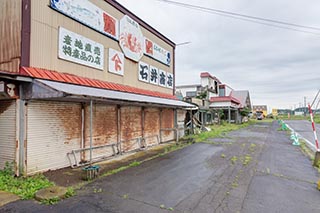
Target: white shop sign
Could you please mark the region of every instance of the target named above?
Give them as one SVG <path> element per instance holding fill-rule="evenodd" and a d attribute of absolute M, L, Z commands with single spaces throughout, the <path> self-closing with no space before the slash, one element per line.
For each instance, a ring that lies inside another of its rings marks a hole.
<path fill-rule="evenodd" d="M 143 54 L 144 38 L 140 28 L 139 24 L 128 16 L 126 14 L 120 21 L 120 33 L 119 44 L 126 57 L 133 60 L 137 62 L 142 58 Z"/>
<path fill-rule="evenodd" d="M 170 66 L 171 60 L 171 56 L 170 52 L 166 50 L 154 42 L 146 38 L 145 37 L 145 41 L 144 54 L 145 54 L 153 58 L 166 65 Z"/>
<path fill-rule="evenodd" d="M 124 76 L 124 54 L 121 52 L 115 50 L 111 48 L 109 48 L 109 72 L 120 75 Z"/>
<path fill-rule="evenodd" d="M 65 29 L 59 26 L 59 46 L 58 57 L 62 59 L 66 60 L 98 69 L 103 70 L 104 66 L 104 46 L 101 44 L 80 35 Z"/>
<path fill-rule="evenodd" d="M 52 8 L 76 20 L 81 23 L 98 31 L 108 36 L 118 40 L 119 34 L 118 36 L 119 31 L 118 24 L 118 20 L 110 15 L 106 12 L 89 1 L 87 0 L 51 0 L 51 8 Z"/>
<path fill-rule="evenodd" d="M 148 64 L 144 62 L 140 61 L 138 64 L 138 72 L 139 80 L 151 84 L 169 88 L 173 89 L 174 78 L 173 74 L 169 72 L 167 72 L 158 68 Z"/>

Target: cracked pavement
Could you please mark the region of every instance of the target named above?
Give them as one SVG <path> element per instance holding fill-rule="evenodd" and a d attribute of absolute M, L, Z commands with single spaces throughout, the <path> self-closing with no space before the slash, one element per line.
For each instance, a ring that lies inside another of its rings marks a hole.
<path fill-rule="evenodd" d="M 257 124 L 232 132 L 221 138 L 209 139 L 202 143 L 197 143 L 144 163 L 140 165 L 107 177 L 102 177 L 79 190 L 76 196 L 62 201 L 55 205 L 49 206 L 39 204 L 34 201 L 17 201 L 0 208 L 0 212 L 153 212 L 245 212 L 291 212 L 320 212 L 320 193 L 315 187 L 320 174 L 311 166 L 312 162 L 296 147 L 292 146 L 288 135 L 284 132 L 279 132 L 277 122 L 270 123 L 258 122 Z"/>

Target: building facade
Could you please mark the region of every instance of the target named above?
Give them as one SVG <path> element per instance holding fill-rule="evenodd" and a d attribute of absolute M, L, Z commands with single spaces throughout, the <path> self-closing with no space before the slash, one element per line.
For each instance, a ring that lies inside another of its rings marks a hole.
<path fill-rule="evenodd" d="M 264 117 L 266 117 L 268 112 L 267 107 L 267 105 L 253 105 L 253 112 L 254 114 L 261 113 L 262 113 Z"/>
<path fill-rule="evenodd" d="M 242 117 L 240 113 L 242 109 L 246 108 L 250 111 L 252 109 L 250 95 L 248 90 L 234 90 L 229 86 L 223 83 L 216 77 L 207 72 L 202 72 L 200 75 L 200 84 L 177 86 L 176 89 L 176 94 L 183 97 L 184 99 L 188 101 L 196 104 L 199 108 L 197 117 L 201 121 L 203 125 L 210 124 L 214 123 L 214 119 L 216 119 L 218 113 L 223 120 L 227 120 L 229 122 L 238 123 L 242 123 Z"/>
<path fill-rule="evenodd" d="M 170 40 L 115 1 L 111 0 L 44 0 L 40 1 L 22 0 L 4 0 L 0 2 L 1 17 L 0 44 L 0 169 L 7 162 L 15 162 L 16 174 L 30 174 L 70 166 L 74 167 L 110 157 L 126 152 L 134 151 L 168 141 L 175 140 L 183 135 L 185 109 L 194 105 L 177 100 L 174 95 L 175 73 L 174 56 L 175 44 Z"/>

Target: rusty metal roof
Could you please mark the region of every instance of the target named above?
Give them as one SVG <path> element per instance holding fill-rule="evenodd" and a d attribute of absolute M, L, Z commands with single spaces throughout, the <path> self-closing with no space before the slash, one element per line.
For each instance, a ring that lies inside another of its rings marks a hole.
<path fill-rule="evenodd" d="M 93 79 L 82 77 L 75 75 L 67 73 L 62 73 L 50 70 L 43 69 L 39 68 L 29 67 L 20 67 L 20 74 L 34 78 L 41 79 L 49 80 L 71 84 L 84 86 L 97 88 L 117 91 L 142 95 L 162 98 L 176 100 L 178 99 L 174 95 L 153 91 L 142 89 L 124 85 Z"/>
<path fill-rule="evenodd" d="M 210 98 L 210 102 L 228 102 L 230 101 L 235 103 L 240 104 L 240 101 L 237 99 L 231 96 L 221 96 L 219 97 L 212 97 Z"/>
<path fill-rule="evenodd" d="M 44 80 L 40 79 L 36 79 L 35 82 L 37 84 L 41 84 L 60 92 L 65 93 L 61 97 L 79 98 L 84 97 L 90 97 L 106 99 L 116 101 L 124 101 L 136 102 L 144 104 L 153 104 L 165 106 L 187 108 L 195 108 L 195 105 L 191 104 L 178 100 L 168 99 L 157 97 L 148 96 L 139 94 L 130 93 L 119 91 L 103 89 L 104 88 L 87 87 L 79 85 L 65 83 L 54 81 Z M 45 97 L 48 98 L 50 97 Z"/>

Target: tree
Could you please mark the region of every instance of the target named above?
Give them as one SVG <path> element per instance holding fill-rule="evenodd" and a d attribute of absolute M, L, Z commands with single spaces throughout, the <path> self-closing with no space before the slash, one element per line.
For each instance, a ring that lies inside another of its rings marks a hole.
<path fill-rule="evenodd" d="M 247 107 L 244 107 L 244 108 L 240 110 L 241 117 L 242 115 L 244 117 L 249 115 L 250 111 L 251 110 Z"/>

